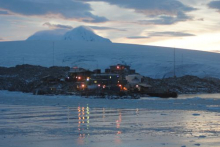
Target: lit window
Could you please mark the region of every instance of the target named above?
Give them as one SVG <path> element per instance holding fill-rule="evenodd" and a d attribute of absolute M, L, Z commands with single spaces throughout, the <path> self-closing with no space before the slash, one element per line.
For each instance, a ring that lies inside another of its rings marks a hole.
<path fill-rule="evenodd" d="M 97 83 L 97 81 L 94 81 L 94 83 Z"/>

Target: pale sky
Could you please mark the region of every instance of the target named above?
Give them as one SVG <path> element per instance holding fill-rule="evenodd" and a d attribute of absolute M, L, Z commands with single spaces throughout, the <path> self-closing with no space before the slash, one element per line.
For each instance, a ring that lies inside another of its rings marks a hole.
<path fill-rule="evenodd" d="M 24 40 L 38 31 L 63 29 L 70 30 L 78 26 L 82 25 L 91 27 L 95 33 L 103 37 L 109 38 L 113 43 L 124 43 L 163 46 L 177 48 L 181 48 L 220 52 L 220 0 L 0 0 L 0 41 L 9 41 Z"/>

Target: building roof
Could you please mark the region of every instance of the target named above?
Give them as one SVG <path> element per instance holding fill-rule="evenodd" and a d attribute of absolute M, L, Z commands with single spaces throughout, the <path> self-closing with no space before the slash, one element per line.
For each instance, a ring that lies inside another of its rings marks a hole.
<path fill-rule="evenodd" d="M 143 83 L 137 84 L 140 86 L 148 88 L 153 86 Z"/>
<path fill-rule="evenodd" d="M 74 73 L 88 72 L 92 72 L 83 68 L 71 68 L 69 72 Z"/>
<path fill-rule="evenodd" d="M 93 76 L 118 76 L 120 74 L 113 74 L 109 73 L 111 74 L 93 74 Z"/>

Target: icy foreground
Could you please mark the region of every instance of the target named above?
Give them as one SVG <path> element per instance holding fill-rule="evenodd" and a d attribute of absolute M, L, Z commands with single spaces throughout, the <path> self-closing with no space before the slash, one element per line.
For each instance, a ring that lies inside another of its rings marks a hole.
<path fill-rule="evenodd" d="M 54 41 L 54 48 L 53 45 L 53 41 L 23 41 L 19 42 L 0 42 L 0 66 L 4 66 L 9 67 L 14 66 L 20 64 L 27 64 L 47 66 L 47 67 L 55 65 L 60 66 L 69 66 L 71 67 L 76 66 L 85 68 L 90 69 L 95 69 L 100 68 L 103 70 L 111 65 L 118 64 L 118 63 L 131 65 L 129 66 L 134 69 L 140 74 L 154 78 L 159 78 L 173 76 L 174 66 L 174 49 L 170 48 L 147 46 L 133 45 L 123 44 L 107 43 L 87 42 L 59 41 Z M 201 77 L 215 77 L 220 78 L 220 69 L 219 65 L 220 61 L 220 54 L 197 51 L 186 50 L 180 49 L 176 49 L 175 53 L 176 55 L 176 76 L 193 75 Z"/>
<path fill-rule="evenodd" d="M 103 147 L 116 146 L 123 147 L 132 146 L 143 147 L 147 146 L 160 147 L 164 146 L 175 147 L 203 146 L 208 147 L 219 147 L 220 121 L 220 99 L 218 94 L 210 95 L 203 95 L 198 97 L 187 95 L 183 95 L 178 99 L 143 98 L 139 100 L 120 100 L 90 99 L 82 98 L 75 96 L 37 96 L 15 92 L 0 91 L 0 144 L 9 147 L 60 147 L 65 145 L 65 147 L 90 146 Z"/>

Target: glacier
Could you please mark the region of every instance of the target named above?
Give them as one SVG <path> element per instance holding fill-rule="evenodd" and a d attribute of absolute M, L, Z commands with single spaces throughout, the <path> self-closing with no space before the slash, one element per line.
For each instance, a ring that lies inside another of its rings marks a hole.
<path fill-rule="evenodd" d="M 69 41 L 71 40 L 51 41 L 40 41 L 34 40 L 32 41 L 22 41 L 0 42 L 0 66 L 10 67 L 23 64 L 39 65 L 48 67 L 53 66 L 59 66 L 80 67 L 92 70 L 98 68 L 103 70 L 111 65 L 118 64 L 123 64 L 130 65 L 132 69 L 136 69 L 136 72 L 152 78 L 160 78 L 173 76 L 175 71 L 176 76 L 192 75 L 200 77 L 213 77 L 220 78 L 220 69 L 219 65 L 220 61 L 220 54 L 208 52 L 192 50 L 170 48 L 164 47 L 141 45 L 125 44 L 101 42 Z M 175 56 L 175 62 L 173 61 Z"/>

